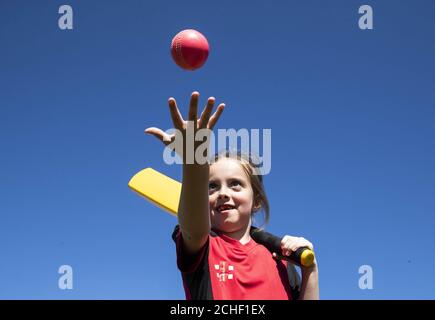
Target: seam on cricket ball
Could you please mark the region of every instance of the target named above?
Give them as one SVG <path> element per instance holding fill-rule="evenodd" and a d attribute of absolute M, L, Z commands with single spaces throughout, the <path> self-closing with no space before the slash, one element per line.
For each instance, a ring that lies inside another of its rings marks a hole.
<path fill-rule="evenodd" d="M 192 69 L 190 65 L 189 66 L 185 59 L 182 53 L 181 48 L 181 43 L 180 39 L 183 34 L 184 33 L 181 33 L 177 35 L 174 40 L 175 42 L 175 48 L 177 55 L 180 59 L 184 67 L 191 70 Z"/>

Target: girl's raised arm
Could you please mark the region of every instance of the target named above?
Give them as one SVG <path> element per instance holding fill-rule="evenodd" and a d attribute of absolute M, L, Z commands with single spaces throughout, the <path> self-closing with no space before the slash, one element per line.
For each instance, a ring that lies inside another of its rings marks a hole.
<path fill-rule="evenodd" d="M 195 141 L 195 137 L 198 130 L 207 128 L 205 137 L 208 144 L 210 133 L 218 120 L 224 108 L 224 104 L 220 104 L 215 113 L 211 115 L 215 101 L 212 97 L 208 99 L 207 104 L 198 120 L 197 115 L 199 92 L 193 92 L 191 96 L 188 117 L 188 121 L 183 120 L 174 98 L 169 99 L 169 104 L 171 116 L 174 126 L 180 134 L 169 135 L 159 128 L 149 128 L 144 131 L 154 135 L 166 145 L 170 144 L 176 146 L 175 150 L 183 160 L 183 169 L 182 188 L 178 212 L 178 219 L 183 240 L 186 249 L 189 253 L 193 254 L 199 251 L 203 246 L 207 240 L 210 230 L 210 222 L 208 192 L 209 174 L 209 163 L 202 164 L 195 159 L 196 151 L 199 146 L 204 147 L 204 141 Z M 193 135 L 186 134 L 186 132 L 193 132 Z M 182 141 L 176 141 L 176 139 L 182 139 Z"/>

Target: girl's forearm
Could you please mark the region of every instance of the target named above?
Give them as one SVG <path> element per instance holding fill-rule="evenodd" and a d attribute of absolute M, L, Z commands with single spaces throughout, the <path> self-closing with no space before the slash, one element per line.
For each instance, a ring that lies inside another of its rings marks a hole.
<path fill-rule="evenodd" d="M 185 239 L 195 244 L 196 240 L 200 242 L 206 238 L 210 231 L 210 221 L 208 195 L 209 171 L 209 164 L 202 165 L 196 164 L 183 164 L 183 168 L 182 189 L 180 199 L 178 214 L 178 219 L 181 230 Z"/>
<path fill-rule="evenodd" d="M 301 293 L 299 299 L 302 300 L 318 300 L 319 298 L 319 291 L 318 274 L 318 270 L 316 264 L 315 266 L 309 269 L 303 269 L 302 272 L 302 278 Z"/>

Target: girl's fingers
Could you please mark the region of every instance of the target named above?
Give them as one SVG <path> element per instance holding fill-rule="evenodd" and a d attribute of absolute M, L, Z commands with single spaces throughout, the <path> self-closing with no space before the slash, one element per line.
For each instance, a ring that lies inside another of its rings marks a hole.
<path fill-rule="evenodd" d="M 201 128 L 206 128 L 207 124 L 208 124 L 211 113 L 215 102 L 215 98 L 214 97 L 210 97 L 207 102 L 207 104 L 202 113 L 198 121 L 198 128 L 203 129 Z"/>
<path fill-rule="evenodd" d="M 298 237 L 286 236 L 281 240 L 281 246 L 284 255 L 290 255 L 292 251 L 293 252 L 298 250 L 299 248 L 303 247 L 307 247 L 312 250 L 313 250 L 313 246 L 311 242 L 302 237 Z"/>
<path fill-rule="evenodd" d="M 290 256 L 290 255 L 292 252 L 292 250 L 283 249 L 283 253 L 282 251 L 283 256 Z"/>
<path fill-rule="evenodd" d="M 291 240 L 289 236 L 285 236 L 281 241 L 281 245 L 282 255 L 285 256 L 290 256 L 291 252 L 290 248 Z"/>
<path fill-rule="evenodd" d="M 196 92 L 193 92 L 191 96 L 189 108 L 188 119 L 189 121 L 193 121 L 195 125 L 195 129 L 196 128 L 197 116 L 198 111 L 198 107 L 199 93 L 195 91 Z"/>
<path fill-rule="evenodd" d="M 175 135 L 170 135 L 160 129 L 155 127 L 150 127 L 152 128 L 147 128 L 145 131 L 145 133 L 150 134 L 154 136 L 161 141 L 166 145 L 168 145 L 172 140 L 174 136 Z"/>
<path fill-rule="evenodd" d="M 312 243 L 307 241 L 307 245 L 309 248 L 309 249 L 313 251 L 314 249 L 313 244 Z"/>
<path fill-rule="evenodd" d="M 210 118 L 208 123 L 208 127 L 211 131 L 212 130 L 219 119 L 225 107 L 225 104 L 220 104 L 215 112 Z"/>
<path fill-rule="evenodd" d="M 175 99 L 171 97 L 170 99 L 169 97 L 168 103 L 170 108 L 170 112 L 174 128 L 181 130 L 183 127 L 184 120 L 183 119 L 179 110 L 176 103 Z"/>
<path fill-rule="evenodd" d="M 312 250 L 313 250 L 313 244 L 304 238 L 302 237 L 298 238 L 294 245 L 295 249 L 296 250 L 301 247 L 307 247 Z"/>

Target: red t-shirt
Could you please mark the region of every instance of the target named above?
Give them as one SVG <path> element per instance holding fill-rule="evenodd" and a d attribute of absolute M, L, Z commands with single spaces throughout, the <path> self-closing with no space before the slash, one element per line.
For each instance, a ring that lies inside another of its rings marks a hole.
<path fill-rule="evenodd" d="M 292 300 L 291 289 L 287 272 L 287 265 L 285 261 L 273 259 L 272 254 L 264 246 L 257 243 L 252 239 L 247 243 L 243 245 L 239 241 L 217 232 L 211 232 L 205 245 L 194 257 L 189 255 L 184 251 L 181 231 L 177 225 L 173 237 L 176 243 L 178 268 L 182 273 L 183 283 L 187 299 L 245 300 Z"/>

